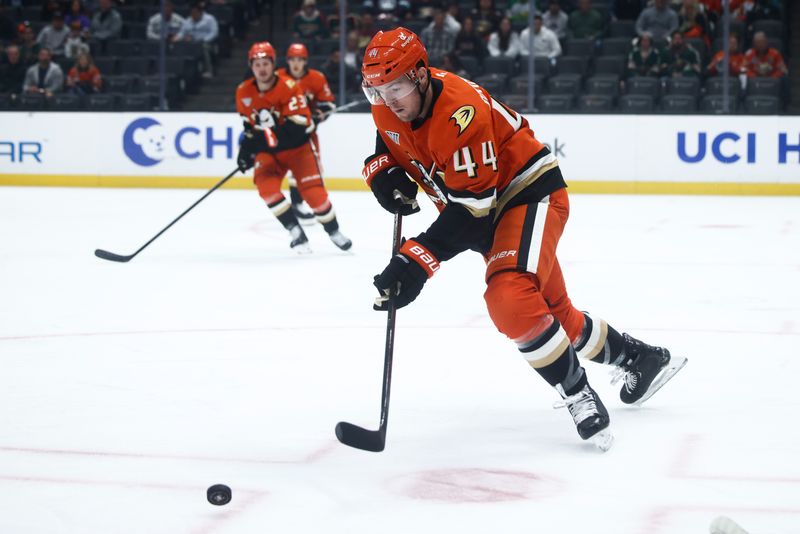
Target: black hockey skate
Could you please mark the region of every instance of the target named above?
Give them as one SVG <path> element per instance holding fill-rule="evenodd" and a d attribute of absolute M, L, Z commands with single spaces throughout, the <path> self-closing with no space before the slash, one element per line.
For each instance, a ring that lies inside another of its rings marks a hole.
<path fill-rule="evenodd" d="M 568 396 L 561 385 L 556 385 L 556 389 L 562 397 L 562 401 L 554 403 L 554 408 L 567 407 L 576 425 L 578 433 L 582 439 L 589 441 L 604 452 L 610 448 L 613 442 L 613 436 L 608 428 L 610 423 L 609 413 L 596 393 L 587 382 L 578 392 Z"/>
<path fill-rule="evenodd" d="M 290 243 L 290 247 L 298 253 L 303 254 L 310 253 L 311 250 L 307 236 L 303 230 L 298 224 L 289 229 L 292 240 Z"/>
<path fill-rule="evenodd" d="M 687 362 L 686 358 L 672 356 L 666 348 L 651 346 L 626 334 L 622 334 L 625 346 L 625 359 L 615 372 L 612 385 L 622 378 L 624 382 L 620 392 L 620 399 L 627 404 L 640 405 L 647 400 L 678 372 Z"/>
<path fill-rule="evenodd" d="M 329 233 L 329 237 L 334 244 L 340 249 L 344 251 L 349 250 L 352 246 L 352 241 L 343 234 L 337 229 Z"/>

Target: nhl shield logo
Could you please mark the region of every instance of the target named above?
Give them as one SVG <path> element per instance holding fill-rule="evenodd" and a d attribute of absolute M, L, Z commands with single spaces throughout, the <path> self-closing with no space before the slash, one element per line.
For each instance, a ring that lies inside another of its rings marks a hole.
<path fill-rule="evenodd" d="M 386 130 L 385 132 L 387 135 L 394 143 L 399 145 L 399 133 Z"/>

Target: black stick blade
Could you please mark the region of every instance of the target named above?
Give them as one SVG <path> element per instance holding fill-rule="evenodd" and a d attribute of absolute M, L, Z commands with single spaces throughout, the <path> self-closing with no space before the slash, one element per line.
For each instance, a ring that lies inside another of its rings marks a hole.
<path fill-rule="evenodd" d="M 339 422 L 335 428 L 335 432 L 337 439 L 343 444 L 355 448 L 367 451 L 376 452 L 380 452 L 384 450 L 385 446 L 385 431 L 378 430 L 373 431 L 345 422 Z"/>
<path fill-rule="evenodd" d="M 127 262 L 131 260 L 134 255 L 124 256 L 120 255 L 100 249 L 95 249 L 95 255 L 99 258 L 116 262 Z"/>

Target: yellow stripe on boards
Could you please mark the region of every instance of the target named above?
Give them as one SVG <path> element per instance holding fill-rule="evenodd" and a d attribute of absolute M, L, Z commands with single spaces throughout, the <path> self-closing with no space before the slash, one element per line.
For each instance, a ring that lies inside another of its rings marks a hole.
<path fill-rule="evenodd" d="M 568 181 L 570 194 L 637 194 L 660 195 L 731 195 L 800 196 L 800 183 L 743 183 L 721 182 L 654 182 L 642 181 L 636 182 L 614 181 Z M 0 186 L 111 187 L 136 188 L 185 188 L 208 189 L 221 180 L 223 176 L 196 176 L 182 177 L 160 176 L 94 176 L 72 175 L 26 175 L 0 174 Z M 329 190 L 340 191 L 368 191 L 367 187 L 361 178 L 325 178 L 324 182 Z M 224 187 L 234 189 L 255 189 L 250 176 L 232 178 Z"/>

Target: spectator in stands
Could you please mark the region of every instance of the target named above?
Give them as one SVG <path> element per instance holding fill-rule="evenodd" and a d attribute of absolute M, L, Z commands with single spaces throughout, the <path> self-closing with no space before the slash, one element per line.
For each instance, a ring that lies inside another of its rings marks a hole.
<path fill-rule="evenodd" d="M 218 25 L 216 18 L 209 13 L 205 12 L 203 2 L 195 2 L 192 6 L 190 12 L 190 16 L 184 20 L 180 31 L 176 36 L 176 40 L 189 41 L 202 43 L 204 56 L 204 66 L 202 75 L 205 79 L 213 77 L 213 57 L 219 32 Z"/>
<path fill-rule="evenodd" d="M 475 30 L 473 21 L 471 17 L 467 16 L 463 21 L 461 30 L 456 37 L 454 48 L 454 52 L 460 56 L 470 56 L 475 57 L 481 60 L 487 55 L 486 44 L 484 40 L 479 36 Z"/>
<path fill-rule="evenodd" d="M 634 46 L 628 56 L 628 62 L 627 66 L 628 76 L 650 76 L 659 77 L 661 74 L 661 69 L 664 62 L 661 57 L 661 53 L 653 44 L 652 36 L 646 32 L 636 39 Z"/>
<path fill-rule="evenodd" d="M 66 84 L 67 90 L 75 94 L 82 95 L 90 94 L 102 91 L 102 80 L 101 73 L 94 64 L 90 55 L 86 52 L 78 55 L 75 64 L 70 70 L 67 77 Z"/>
<path fill-rule="evenodd" d="M 333 12 L 327 17 L 327 26 L 329 35 L 333 38 L 338 38 L 339 34 L 340 19 L 339 16 L 339 0 L 335 0 Z M 345 26 L 348 33 L 356 28 L 358 24 L 359 18 L 355 13 L 349 12 L 345 16 Z M 351 2 L 348 2 L 348 9 Z"/>
<path fill-rule="evenodd" d="M 477 7 L 473 9 L 471 16 L 475 25 L 475 30 L 482 38 L 486 39 L 494 31 L 498 28 L 499 23 L 503 16 L 500 10 L 496 9 L 494 5 L 494 0 L 478 0 Z"/>
<path fill-rule="evenodd" d="M 334 91 L 338 91 L 340 76 L 340 49 L 333 50 L 321 69 L 328 80 L 329 85 Z M 350 67 L 345 64 L 345 88 L 348 93 L 358 90 L 360 83 L 360 77 L 359 70 Z"/>
<path fill-rule="evenodd" d="M 391 14 L 401 19 L 403 19 L 411 10 L 411 2 L 408 0 L 364 0 L 363 5 L 363 11 L 371 14 L 374 16 L 378 16 L 382 14 Z"/>
<path fill-rule="evenodd" d="M 89 45 L 85 42 L 80 20 L 73 20 L 70 26 L 69 33 L 64 46 L 64 56 L 67 58 L 77 58 L 82 53 L 89 53 Z"/>
<path fill-rule="evenodd" d="M 663 69 L 665 75 L 672 77 L 694 77 L 699 76 L 701 70 L 699 53 L 692 47 L 686 43 L 681 32 L 676 30 L 671 34 L 669 46 L 665 53 L 665 62 L 666 68 Z"/>
<path fill-rule="evenodd" d="M 728 50 L 729 52 L 729 74 L 732 76 L 738 76 L 746 70 L 744 67 L 744 55 L 741 51 L 739 45 L 739 40 L 737 34 L 731 34 L 729 38 Z M 720 49 L 713 57 L 707 68 L 708 74 L 712 76 L 721 74 L 720 70 L 722 67 L 725 51 Z"/>
<path fill-rule="evenodd" d="M 445 25 L 449 27 L 454 30 L 457 35 L 461 30 L 462 25 L 461 23 L 462 17 L 460 13 L 460 7 L 458 3 L 454 2 L 453 1 L 445 11 Z"/>
<path fill-rule="evenodd" d="M 87 14 L 87 12 L 81 0 L 72 0 L 68 11 L 64 18 L 64 22 L 68 27 L 72 27 L 73 22 L 77 21 L 82 32 L 88 32 L 90 28 L 91 22 Z"/>
<path fill-rule="evenodd" d="M 543 57 L 547 58 L 554 64 L 557 57 L 561 55 L 562 49 L 559 41 L 555 33 L 543 26 L 542 16 L 535 14 L 534 21 L 534 33 L 533 52 L 535 57 Z M 529 28 L 525 28 L 520 35 L 520 40 L 521 56 L 529 56 Z"/>
<path fill-rule="evenodd" d="M 667 6 L 667 0 L 654 0 L 653 6 L 647 8 L 642 11 L 636 23 L 636 30 L 639 35 L 645 32 L 650 33 L 657 44 L 667 40 L 672 33 L 679 27 L 678 14 Z"/>
<path fill-rule="evenodd" d="M 307 41 L 323 39 L 329 36 L 327 26 L 323 15 L 316 7 L 316 0 L 304 0 L 301 9 L 293 18 L 293 25 L 292 29 L 294 38 L 298 40 L 303 40 Z"/>
<path fill-rule="evenodd" d="M 37 42 L 32 26 L 27 22 L 19 24 L 18 31 L 20 46 L 20 50 L 22 61 L 26 66 L 28 66 L 36 62 L 41 45 Z"/>
<path fill-rule="evenodd" d="M 25 79 L 27 67 L 23 62 L 20 50 L 17 45 L 12 44 L 5 48 L 5 61 L 0 68 L 0 93 L 6 93 L 17 94 L 22 91 L 23 85 Z"/>
<path fill-rule="evenodd" d="M 56 13 L 62 13 L 61 4 L 58 0 L 47 0 L 42 3 L 42 7 L 40 11 L 39 21 L 48 23 L 52 21 L 52 16 Z"/>
<path fill-rule="evenodd" d="M 109 40 L 118 39 L 121 35 L 123 23 L 122 18 L 118 11 L 113 8 L 112 0 L 99 0 L 98 11 L 93 15 L 91 26 L 91 34 L 94 39 L 99 42 L 102 49 L 105 49 Z"/>
<path fill-rule="evenodd" d="M 4 5 L 0 4 L 0 48 L 5 43 L 9 43 L 14 42 L 17 38 L 17 27 L 12 17 L 8 14 Z"/>
<path fill-rule="evenodd" d="M 23 91 L 31 93 L 39 93 L 48 98 L 52 97 L 54 93 L 61 92 L 64 81 L 64 75 L 62 70 L 58 64 L 52 61 L 52 54 L 49 49 L 42 47 L 39 52 L 38 59 L 38 63 L 32 66 L 27 70 L 23 86 Z"/>
<path fill-rule="evenodd" d="M 589 39 L 597 39 L 602 36 L 605 31 L 605 22 L 601 14 L 591 6 L 591 0 L 578 0 L 578 9 L 574 11 L 569 15 L 568 26 L 569 35 L 574 38 Z"/>
<path fill-rule="evenodd" d="M 510 7 L 507 10 L 508 16 L 513 24 L 517 24 L 527 26 L 529 14 L 529 0 L 513 0 Z M 535 14 L 538 13 L 535 9 Z"/>
<path fill-rule="evenodd" d="M 748 78 L 759 77 L 782 78 L 789 72 L 781 54 L 776 48 L 769 47 L 767 35 L 762 31 L 757 31 L 753 37 L 753 47 L 747 51 L 744 57 L 744 64 Z"/>
<path fill-rule="evenodd" d="M 709 33 L 710 35 L 708 19 L 702 11 L 697 0 L 683 0 L 682 6 L 678 13 L 679 17 L 679 25 L 678 30 L 683 34 L 684 38 L 701 38 L 706 42 L 706 46 L 710 44 Z"/>
<path fill-rule="evenodd" d="M 346 35 L 346 47 L 344 59 L 345 64 L 358 71 L 361 67 L 363 54 L 358 45 L 359 39 L 357 31 L 353 30 Z"/>
<path fill-rule="evenodd" d="M 183 25 L 185 19 L 178 14 L 174 13 L 174 7 L 171 1 L 164 2 L 164 19 L 166 24 L 162 23 L 162 14 L 160 10 L 149 18 L 146 33 L 147 38 L 153 40 L 160 40 L 162 35 L 163 28 L 166 26 L 167 30 L 166 40 L 169 42 L 174 42 Z"/>
<path fill-rule="evenodd" d="M 464 69 L 458 56 L 454 51 L 445 55 L 442 60 L 442 69 L 455 74 L 463 78 L 470 79 L 471 74 Z"/>
<path fill-rule="evenodd" d="M 374 18 L 371 14 L 367 13 L 360 18 L 357 30 L 359 37 L 359 48 L 365 48 L 372 38 L 377 32 L 378 30 L 375 24 Z"/>
<path fill-rule="evenodd" d="M 641 13 L 647 2 L 646 0 L 613 0 L 611 8 L 611 13 L 613 17 L 619 20 L 636 20 Z"/>
<path fill-rule="evenodd" d="M 59 11 L 53 14 L 50 24 L 49 24 L 42 29 L 37 37 L 37 41 L 42 47 L 51 50 L 53 55 L 63 55 L 66 41 L 69 34 L 69 28 L 65 26 L 63 17 Z"/>
<path fill-rule="evenodd" d="M 503 57 L 516 58 L 520 53 L 520 48 L 519 35 L 512 28 L 511 21 L 507 16 L 500 20 L 499 29 L 491 34 L 488 44 L 488 49 L 491 56 L 496 57 Z"/>
<path fill-rule="evenodd" d="M 781 9 L 779 4 L 772 3 L 768 0 L 733 0 L 731 3 L 731 14 L 733 18 L 750 25 L 757 20 L 768 19 L 780 20 L 781 14 Z"/>
<path fill-rule="evenodd" d="M 445 10 L 440 6 L 434 8 L 433 16 L 433 20 L 426 28 L 422 30 L 420 37 L 427 50 L 430 62 L 434 66 L 439 65 L 442 60 L 444 55 L 453 51 L 455 44 L 456 33 L 451 29 L 445 26 L 444 22 L 445 18 Z"/>
<path fill-rule="evenodd" d="M 568 22 L 569 18 L 568 16 L 561 8 L 560 2 L 557 0 L 550 1 L 547 11 L 542 16 L 543 26 L 554 32 L 559 39 L 564 39 L 567 35 Z"/>

